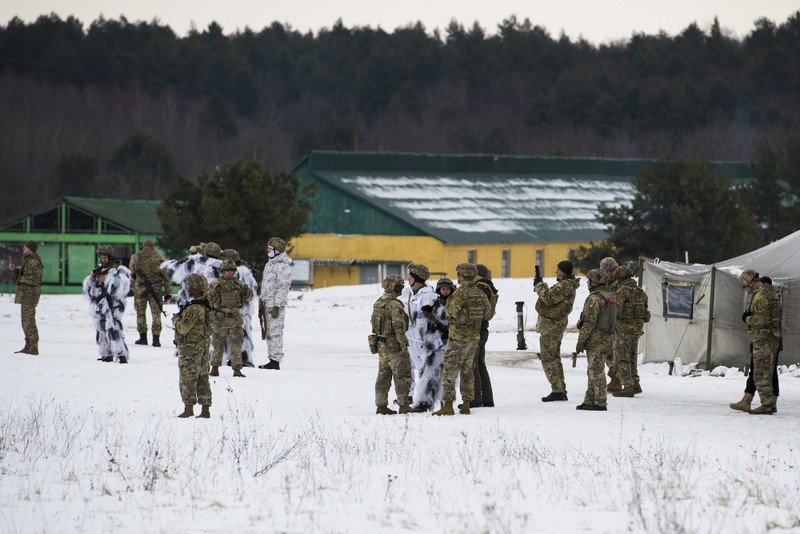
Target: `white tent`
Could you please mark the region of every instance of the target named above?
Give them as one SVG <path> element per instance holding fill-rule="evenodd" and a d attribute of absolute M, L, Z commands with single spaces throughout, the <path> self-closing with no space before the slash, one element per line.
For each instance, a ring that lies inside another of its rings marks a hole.
<path fill-rule="evenodd" d="M 754 269 L 762 276 L 769 276 L 781 295 L 783 311 L 783 351 L 778 359 L 781 364 L 800 363 L 800 235 L 799 231 L 754 251 L 713 265 L 676 263 L 645 260 L 643 264 L 642 285 L 648 295 L 651 320 L 646 326 L 643 338 L 645 362 L 663 362 L 680 358 L 684 363 L 696 362 L 707 370 L 719 365 L 743 367 L 749 364 L 749 340 L 742 316 L 750 296 L 738 285 L 738 276 L 744 269 Z"/>

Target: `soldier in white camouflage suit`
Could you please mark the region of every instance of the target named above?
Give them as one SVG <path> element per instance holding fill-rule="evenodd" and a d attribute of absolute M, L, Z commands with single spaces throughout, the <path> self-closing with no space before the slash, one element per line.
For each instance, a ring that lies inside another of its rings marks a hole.
<path fill-rule="evenodd" d="M 534 290 L 538 296 L 535 308 L 538 314 L 538 329 L 540 336 L 540 356 L 544 372 L 551 386 L 551 393 L 540 400 L 544 402 L 561 401 L 568 400 L 563 368 L 561 360 L 561 347 L 562 339 L 568 323 L 568 317 L 572 310 L 579 282 L 573 275 L 573 264 L 566 259 L 558 264 L 556 272 L 557 282 L 551 288 L 540 278 L 534 278 Z"/>
<path fill-rule="evenodd" d="M 292 274 L 292 260 L 286 253 L 286 244 L 284 240 L 278 237 L 273 237 L 268 240 L 267 247 L 268 260 L 263 272 L 260 297 L 267 313 L 267 331 L 268 363 L 258 366 L 262 369 L 279 370 L 284 357 L 283 344 L 283 335 L 288 295 L 291 286 Z"/>
<path fill-rule="evenodd" d="M 238 269 L 233 277 L 247 286 L 251 289 L 253 296 L 240 310 L 243 323 L 243 336 L 241 352 L 242 363 L 244 367 L 254 367 L 253 356 L 254 345 L 252 331 L 252 316 L 257 313 L 258 301 L 255 297 L 258 293 L 258 284 L 251 268 L 245 262 L 241 260 L 237 251 L 233 249 L 225 249 L 222 253 L 222 260 L 229 259 L 234 262 Z M 224 360 L 226 365 L 231 365 L 230 343 L 226 347 Z"/>
<path fill-rule="evenodd" d="M 608 280 L 606 274 L 599 269 L 591 269 L 587 274 L 587 284 L 591 292 L 584 303 L 584 307 L 578 324 L 579 334 L 575 353 L 587 352 L 587 364 L 588 386 L 583 403 L 577 406 L 577 410 L 598 411 L 607 411 L 607 398 L 606 383 L 604 373 L 605 363 L 613 352 L 613 346 L 616 315 L 615 294 L 611 292 L 606 284 Z"/>
<path fill-rule="evenodd" d="M 125 310 L 127 294 L 130 288 L 131 273 L 115 256 L 115 249 L 110 245 L 102 245 L 97 249 L 97 254 L 100 259 L 100 264 L 83 280 L 83 292 L 89 301 L 96 330 L 96 340 L 100 356 L 99 361 L 110 362 L 116 360 L 122 364 L 128 363 L 129 353 L 124 336 L 122 322 Z"/>
<path fill-rule="evenodd" d="M 162 263 L 160 267 L 167 273 L 173 283 L 178 284 L 180 288 L 177 298 L 178 307 L 185 305 L 189 299 L 186 282 L 187 277 L 191 274 L 199 274 L 205 277 L 209 283 L 219 278 L 219 271 L 222 249 L 217 243 L 210 242 L 191 247 L 189 257 L 185 260 L 168 260 Z"/>
<path fill-rule="evenodd" d="M 459 286 L 447 302 L 445 308 L 449 329 L 449 337 L 444 357 L 443 380 L 443 404 L 441 409 L 432 414 L 436 416 L 447 416 L 454 415 L 453 403 L 455 399 L 455 384 L 460 375 L 460 389 L 462 400 L 460 413 L 464 415 L 470 414 L 470 406 L 474 393 L 474 361 L 477 353 L 482 321 L 489 321 L 493 312 L 491 304 L 483 291 L 476 286 L 477 266 L 470 263 L 461 263 L 456 268 L 458 276 Z"/>
<path fill-rule="evenodd" d="M 615 273 L 618 286 L 615 292 L 617 309 L 614 348 L 614 363 L 621 389 L 611 393 L 616 397 L 631 397 L 642 392 L 638 372 L 638 341 L 643 332 L 644 323 L 649 321 L 648 299 L 646 293 L 641 289 L 633 278 L 634 274 L 631 268 L 625 265 L 617 267 Z"/>
<path fill-rule="evenodd" d="M 427 355 L 420 369 L 412 398 L 416 411 L 425 411 L 429 409 L 439 409 L 442 395 L 442 376 L 444 353 L 448 337 L 448 322 L 445 316 L 444 310 L 447 300 L 455 290 L 453 282 L 447 278 L 443 278 L 437 281 L 436 290 L 438 297 L 431 309 L 433 318 L 428 325 L 428 329 L 425 335 L 425 345 L 431 349 L 425 351 Z"/>
<path fill-rule="evenodd" d="M 421 263 L 410 263 L 408 267 L 408 286 L 404 288 L 400 298 L 409 319 L 409 325 L 406 334 L 410 359 L 412 380 L 410 394 L 413 398 L 418 379 L 426 361 L 433 356 L 441 342 L 441 338 L 434 329 L 436 322 L 432 312 L 437 296 L 433 288 L 425 283 L 429 277 L 429 269 Z M 418 405 L 421 411 L 425 411 L 427 406 Z"/>
<path fill-rule="evenodd" d="M 388 393 L 394 378 L 395 391 L 400 414 L 405 414 L 414 411 L 410 406 L 409 391 L 411 380 L 411 370 L 406 333 L 408 325 L 408 318 L 398 298 L 403 290 L 403 279 L 397 275 L 389 275 L 381 282 L 384 293 L 374 304 L 371 319 L 371 333 L 369 340 L 371 352 L 378 354 L 378 372 L 375 384 L 375 393 L 376 415 L 393 415 L 398 413 L 388 407 Z"/>

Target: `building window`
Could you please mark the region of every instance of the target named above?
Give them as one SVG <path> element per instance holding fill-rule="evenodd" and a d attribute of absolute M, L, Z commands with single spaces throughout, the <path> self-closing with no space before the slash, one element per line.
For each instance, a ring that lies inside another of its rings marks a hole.
<path fill-rule="evenodd" d="M 663 307 L 663 318 L 678 318 L 693 319 L 694 291 L 694 285 L 675 281 L 665 280 L 662 285 Z"/>
<path fill-rule="evenodd" d="M 478 265 L 477 264 L 477 250 L 475 249 L 469 249 L 467 252 L 467 262 L 470 263 Z"/>
<path fill-rule="evenodd" d="M 510 275 L 510 249 L 503 249 L 502 253 L 501 266 L 501 278 L 508 278 Z"/>

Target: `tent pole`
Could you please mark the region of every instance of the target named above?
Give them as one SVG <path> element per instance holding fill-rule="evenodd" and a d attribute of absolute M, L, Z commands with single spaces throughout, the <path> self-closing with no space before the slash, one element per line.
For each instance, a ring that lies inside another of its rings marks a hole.
<path fill-rule="evenodd" d="M 706 370 L 711 370 L 711 358 L 712 344 L 713 330 L 714 316 L 715 294 L 715 278 L 716 268 L 712 264 L 711 272 L 709 312 L 707 343 Z"/>

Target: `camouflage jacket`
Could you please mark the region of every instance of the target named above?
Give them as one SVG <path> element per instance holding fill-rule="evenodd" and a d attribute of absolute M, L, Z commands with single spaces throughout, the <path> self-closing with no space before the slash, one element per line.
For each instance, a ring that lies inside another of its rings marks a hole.
<path fill-rule="evenodd" d="M 445 308 L 445 314 L 448 320 L 449 328 L 449 338 L 458 341 L 475 341 L 479 339 L 482 321 L 488 321 L 492 316 L 492 306 L 485 294 L 477 285 L 476 281 L 464 281 L 448 299 Z"/>
<path fill-rule="evenodd" d="M 133 254 L 130 259 L 129 268 L 133 276 L 136 288 L 141 289 L 146 288 L 145 278 L 151 285 L 154 292 L 158 292 L 163 291 L 167 293 L 171 293 L 171 281 L 167 271 L 161 269 L 161 264 L 166 260 L 151 247 L 145 247 L 140 251 Z"/>
<path fill-rule="evenodd" d="M 175 341 L 178 348 L 179 349 L 189 346 L 193 347 L 208 348 L 212 330 L 210 323 L 210 311 L 205 300 L 193 300 L 178 314 L 173 315 L 172 321 L 175 328 Z"/>
<path fill-rule="evenodd" d="M 491 320 L 494 316 L 496 312 L 496 308 L 499 293 L 490 278 L 482 278 L 476 282 L 476 286 L 484 292 L 491 306 L 491 317 L 483 322 L 485 322 L 484 326 L 488 326 L 488 320 Z"/>
<path fill-rule="evenodd" d="M 549 288 L 546 283 L 542 282 L 535 285 L 534 290 L 538 296 L 535 309 L 539 315 L 555 321 L 565 321 L 572 311 L 576 295 L 576 291 L 580 284 L 579 280 L 574 277 L 569 277 L 557 281 L 555 285 Z"/>
<path fill-rule="evenodd" d="M 617 307 L 616 314 L 616 328 L 620 333 L 643 335 L 643 327 L 644 323 L 649 321 L 650 317 L 650 313 L 648 310 L 648 299 L 646 293 L 640 288 L 635 280 L 631 278 L 627 278 L 619 283 L 618 289 L 615 291 Z"/>
<path fill-rule="evenodd" d="M 608 286 L 600 286 L 592 289 L 585 301 L 579 327 L 579 334 L 577 347 L 585 347 L 588 343 L 592 343 L 597 339 L 613 336 L 613 333 L 604 332 L 598 327 L 601 322 L 601 316 L 605 313 L 607 313 L 610 306 L 607 295 L 614 295 L 608 290 Z"/>
<path fill-rule="evenodd" d="M 227 280 L 223 278 L 219 278 L 211 283 L 210 287 L 207 294 L 207 299 L 213 311 L 228 314 L 234 314 L 239 315 L 239 310 L 251 300 L 253 296 L 252 290 L 245 284 L 234 278 Z"/>
<path fill-rule="evenodd" d="M 386 343 L 387 349 L 393 352 L 407 348 L 408 342 L 406 335 L 409 321 L 402 304 L 393 294 L 386 292 L 374 302 L 371 320 L 372 333 L 379 336 L 379 341 Z"/>
<path fill-rule="evenodd" d="M 17 286 L 15 297 L 15 303 L 33 303 L 38 300 L 41 290 L 43 272 L 44 268 L 40 257 L 34 252 L 24 255 L 23 265 L 15 269 L 15 283 Z"/>
<path fill-rule="evenodd" d="M 746 323 L 748 327 L 751 340 L 755 341 L 775 339 L 782 336 L 781 324 L 782 314 L 780 299 L 776 290 L 771 284 L 762 284 L 751 300 L 749 307 L 750 315 L 746 317 Z"/>

